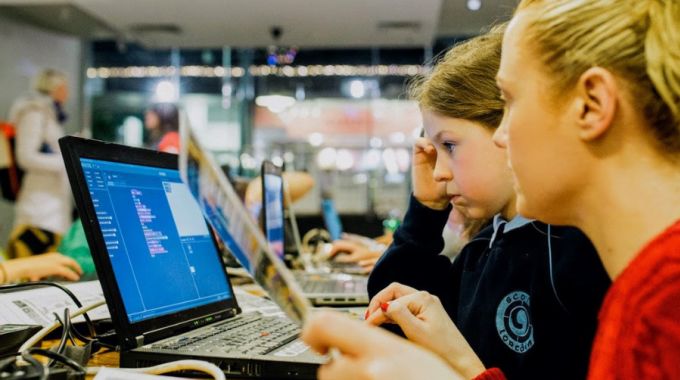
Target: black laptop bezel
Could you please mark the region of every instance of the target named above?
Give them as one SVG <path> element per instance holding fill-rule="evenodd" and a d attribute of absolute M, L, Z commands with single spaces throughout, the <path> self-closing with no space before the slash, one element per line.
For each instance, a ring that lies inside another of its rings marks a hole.
<path fill-rule="evenodd" d="M 267 207 L 265 196 L 266 192 L 265 179 L 266 174 L 278 176 L 281 180 L 281 187 L 279 190 L 283 196 L 283 187 L 284 185 L 282 175 L 282 171 L 283 169 L 272 162 L 268 160 L 264 160 L 261 165 L 261 226 L 263 233 L 268 241 L 267 232 Z M 286 235 L 284 230 L 284 247 L 286 242 Z M 282 203 L 282 208 L 281 212 L 284 213 L 284 204 Z M 283 257 L 279 258 L 283 261 L 284 259 Z"/>
<path fill-rule="evenodd" d="M 130 322 L 118 287 L 87 184 L 84 175 L 80 159 L 84 158 L 161 168 L 174 170 L 178 169 L 178 155 L 70 136 L 59 139 L 60 147 L 76 204 L 96 269 L 114 326 L 125 349 L 132 348 L 230 317 L 240 312 L 230 279 L 223 265 L 222 268 L 232 297 L 182 311 L 134 322 Z M 217 256 L 221 254 L 213 236 Z"/>

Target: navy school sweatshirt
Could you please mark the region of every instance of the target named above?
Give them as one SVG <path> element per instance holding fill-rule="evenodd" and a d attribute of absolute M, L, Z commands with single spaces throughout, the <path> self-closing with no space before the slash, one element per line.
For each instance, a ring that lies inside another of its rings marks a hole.
<path fill-rule="evenodd" d="M 585 378 L 600 305 L 611 282 L 594 248 L 585 235 L 575 228 L 551 226 L 548 240 L 548 225 L 518 216 L 506 224 L 498 215 L 492 223 L 477 234 L 453 261 L 440 253 L 444 245 L 442 235 L 450 210 L 431 210 L 412 197 L 402 225 L 394 234 L 394 241 L 376 265 L 369 278 L 368 289 L 371 297 L 391 283 L 398 282 L 437 295 L 453 321 L 487 368 L 498 367 L 511 379 L 543 379 L 546 372 L 556 379 L 578 379 Z"/>

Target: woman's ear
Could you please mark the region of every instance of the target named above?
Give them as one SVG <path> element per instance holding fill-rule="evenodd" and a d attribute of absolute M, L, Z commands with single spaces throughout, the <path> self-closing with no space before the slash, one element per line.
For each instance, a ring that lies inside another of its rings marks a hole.
<path fill-rule="evenodd" d="M 578 104 L 579 110 L 578 120 L 579 132 L 579 138 L 585 141 L 591 141 L 599 138 L 607 132 L 613 121 L 617 111 L 619 90 L 615 78 L 611 72 L 601 67 L 594 67 L 585 71 L 579 79 L 576 89 L 576 93 L 579 98 Z"/>

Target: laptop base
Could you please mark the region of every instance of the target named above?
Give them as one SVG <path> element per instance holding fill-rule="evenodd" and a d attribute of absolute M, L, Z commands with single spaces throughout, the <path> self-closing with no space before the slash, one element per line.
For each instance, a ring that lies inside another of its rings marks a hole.
<path fill-rule="evenodd" d="M 230 378 L 291 379 L 316 379 L 318 366 L 325 360 L 321 357 L 317 356 L 318 363 L 310 363 L 308 357 L 306 362 L 295 362 L 296 358 L 282 357 L 281 362 L 277 362 L 271 356 L 264 360 L 248 358 L 223 357 L 203 355 L 190 355 L 185 353 L 179 354 L 169 352 L 161 353 L 157 351 L 147 352 L 143 349 L 133 349 L 135 350 L 121 352 L 119 365 L 123 368 L 140 368 L 153 366 L 173 361 L 190 359 L 201 360 L 213 363 L 223 370 L 226 376 Z M 312 358 L 313 354 L 309 353 Z"/>

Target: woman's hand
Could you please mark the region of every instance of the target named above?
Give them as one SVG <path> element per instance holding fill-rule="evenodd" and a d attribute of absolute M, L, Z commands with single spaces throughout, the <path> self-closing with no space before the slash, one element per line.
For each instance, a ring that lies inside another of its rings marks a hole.
<path fill-rule="evenodd" d="M 446 182 L 437 182 L 434 178 L 434 173 L 437 157 L 437 152 L 433 144 L 429 139 L 421 137 L 416 140 L 413 151 L 412 170 L 413 193 L 415 198 L 424 205 L 432 209 L 441 210 L 445 209 L 450 203 L 450 199 L 446 191 Z"/>
<path fill-rule="evenodd" d="M 486 369 L 448 315 L 437 296 L 397 283 L 393 283 L 373 297 L 368 307 L 366 320 L 369 324 L 378 325 L 385 323 L 397 323 L 409 340 L 434 352 L 444 359 L 456 370 L 468 378 L 473 378 Z"/>
<path fill-rule="evenodd" d="M 302 339 L 316 351 L 326 353 L 332 348 L 339 350 L 342 355 L 333 355 L 330 361 L 319 368 L 318 375 L 319 380 L 350 379 L 369 380 L 436 379 L 463 379 L 439 358 L 417 346 L 390 333 L 359 322 L 339 313 L 327 311 L 319 311 L 310 316 L 302 332 Z"/>
<path fill-rule="evenodd" d="M 82 274 L 82 269 L 76 261 L 59 253 L 54 252 L 28 257 L 18 258 L 5 261 L 0 264 L 4 267 L 7 276 L 4 280 L 5 284 L 23 279 L 27 279 L 30 281 L 36 281 L 46 277 L 55 276 L 63 278 L 72 281 L 77 281 Z"/>

